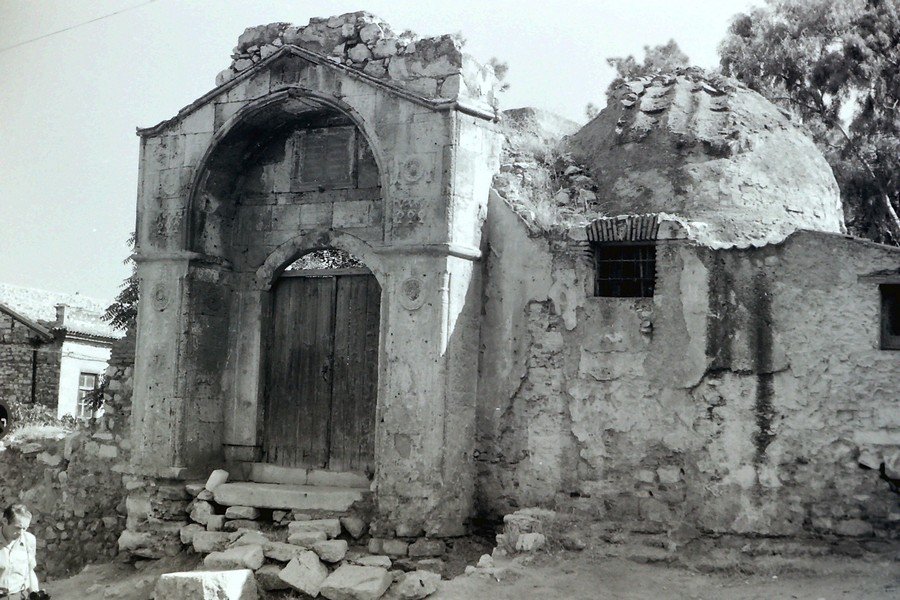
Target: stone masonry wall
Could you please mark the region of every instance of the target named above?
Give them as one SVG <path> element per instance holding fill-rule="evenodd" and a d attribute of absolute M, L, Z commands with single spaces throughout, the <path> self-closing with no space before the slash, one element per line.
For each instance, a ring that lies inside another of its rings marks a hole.
<path fill-rule="evenodd" d="M 0 479 L 4 484 L 0 490 L 0 502 L 4 507 L 17 502 L 24 503 L 33 514 L 31 529 L 38 541 L 38 576 L 55 578 L 78 572 L 85 564 L 111 559 L 116 553 L 116 541 L 125 521 L 121 473 L 123 469 L 119 450 L 114 435 L 107 431 L 80 430 L 70 434 L 45 437 L 38 434 L 33 437 L 9 440 L 0 450 Z"/>
<path fill-rule="evenodd" d="M 38 541 L 38 574 L 41 579 L 62 577 L 77 572 L 88 563 L 108 560 L 117 554 L 116 542 L 125 525 L 125 486 L 130 468 L 128 461 L 130 446 L 128 434 L 135 338 L 131 334 L 115 343 L 107 374 L 108 386 L 103 415 L 93 422 L 69 432 L 56 428 L 46 428 L 13 434 L 7 437 L 0 446 L 0 507 L 20 502 L 25 504 L 33 514 L 31 529 Z"/>
<path fill-rule="evenodd" d="M 496 515 L 534 504 L 640 531 L 785 536 L 848 536 L 872 540 L 897 538 L 900 516 L 896 496 L 872 469 L 883 461 L 896 477 L 900 454 L 894 398 L 899 397 L 896 354 L 878 350 L 878 286 L 857 281 L 858 276 L 896 263 L 895 251 L 829 234 L 797 233 L 784 244 L 748 251 L 711 251 L 677 239 L 658 244 L 657 284 L 654 298 L 593 298 L 591 262 L 570 244 L 527 235 L 522 225 L 510 228 L 501 209 L 491 231 L 491 251 L 487 266 L 478 434 L 479 500 L 483 512 Z"/>
<path fill-rule="evenodd" d="M 51 408 L 56 406 L 58 399 L 59 371 L 60 367 L 60 343 L 56 341 L 48 343 L 42 343 L 31 329 L 4 313 L 0 312 L 0 399 L 8 403 L 23 403 L 27 404 L 32 402 L 32 377 L 36 377 L 34 402 Z"/>

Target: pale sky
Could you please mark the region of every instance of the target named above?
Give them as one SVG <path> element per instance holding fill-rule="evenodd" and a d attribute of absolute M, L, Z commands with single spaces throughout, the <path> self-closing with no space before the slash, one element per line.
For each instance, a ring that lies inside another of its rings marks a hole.
<path fill-rule="evenodd" d="M 604 92 L 613 74 L 604 59 L 632 54 L 641 61 L 643 45 L 661 45 L 673 37 L 695 65 L 708 68 L 717 65 L 716 49 L 732 16 L 763 0 L 610 0 L 555 2 L 531 0 L 456 0 L 441 3 L 422 0 L 270 0 L 0 0 L 0 282 L 112 300 L 128 272 L 122 262 L 129 253 L 125 242 L 134 226 L 139 144 L 134 128 L 154 126 L 214 87 L 215 75 L 230 64 L 230 53 L 244 28 L 282 20 L 304 26 L 309 20 L 363 9 L 382 17 L 397 33 L 409 28 L 421 36 L 460 32 L 467 41 L 465 51 L 484 63 L 493 56 L 508 63 L 510 89 L 503 95 L 503 108 L 535 106 L 581 122 L 588 102 L 604 106 Z M 119 11 L 125 11 L 32 43 L 6 49 L 16 44 Z"/>

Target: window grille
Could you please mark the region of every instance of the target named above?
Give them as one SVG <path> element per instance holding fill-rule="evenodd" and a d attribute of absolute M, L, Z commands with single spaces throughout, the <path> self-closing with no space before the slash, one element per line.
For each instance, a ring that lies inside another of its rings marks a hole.
<path fill-rule="evenodd" d="M 655 244 L 634 243 L 592 243 L 595 269 L 594 297 L 653 297 L 654 293 L 656 269 L 656 251 Z"/>

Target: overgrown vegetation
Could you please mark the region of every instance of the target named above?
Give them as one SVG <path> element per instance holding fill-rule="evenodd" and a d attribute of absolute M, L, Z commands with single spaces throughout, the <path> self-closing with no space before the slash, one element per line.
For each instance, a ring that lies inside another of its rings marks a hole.
<path fill-rule="evenodd" d="M 120 291 L 104 313 L 103 318 L 115 328 L 123 331 L 133 326 L 136 322 L 139 297 L 139 281 L 137 277 L 137 266 L 134 260 L 133 255 L 136 240 L 135 233 L 131 233 L 127 243 L 132 252 L 122 263 L 131 267 L 131 274 L 122 282 Z"/>

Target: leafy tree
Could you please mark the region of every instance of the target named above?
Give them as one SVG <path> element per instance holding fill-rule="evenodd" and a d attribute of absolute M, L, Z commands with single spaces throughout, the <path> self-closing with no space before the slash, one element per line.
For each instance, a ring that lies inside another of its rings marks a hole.
<path fill-rule="evenodd" d="M 900 198 L 900 170 L 897 159 L 900 142 L 900 11 L 897 0 L 768 0 L 767 6 L 736 15 L 720 48 L 721 69 L 792 112 L 807 126 L 832 168 L 840 186 L 848 224 L 852 232 L 882 242 L 900 244 L 900 221 L 896 215 Z"/>
<path fill-rule="evenodd" d="M 632 80 L 638 77 L 673 71 L 678 68 L 689 66 L 689 58 L 672 38 L 666 44 L 654 46 L 644 46 L 644 60 L 639 64 L 632 54 L 624 58 L 618 57 L 607 58 L 606 63 L 616 69 L 616 76 L 607 89 L 607 95 L 611 94 L 621 83 Z"/>
<path fill-rule="evenodd" d="M 112 303 L 107 308 L 102 318 L 110 323 L 116 329 L 125 330 L 132 326 L 136 323 L 139 294 L 139 281 L 137 275 L 136 264 L 131 254 L 123 262 L 131 267 L 131 274 L 121 284 L 121 289 Z M 135 236 L 133 232 L 128 241 L 129 246 L 134 250 Z"/>

